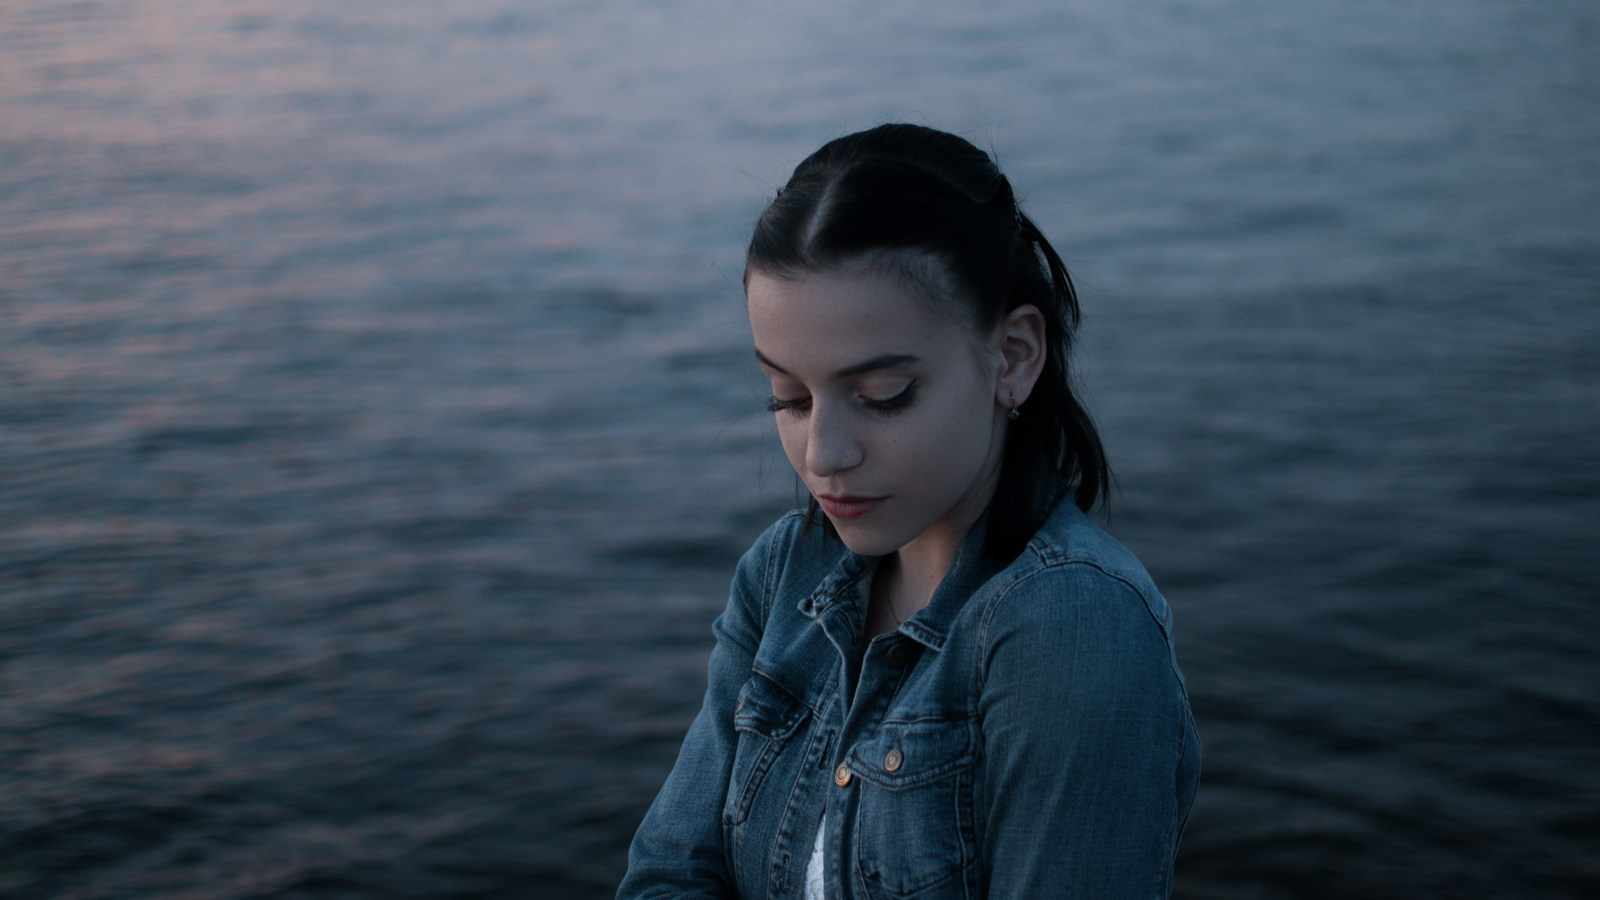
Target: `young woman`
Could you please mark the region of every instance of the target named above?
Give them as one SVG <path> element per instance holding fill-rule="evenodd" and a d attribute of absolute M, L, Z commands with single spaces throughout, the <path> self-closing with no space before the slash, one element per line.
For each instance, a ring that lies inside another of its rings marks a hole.
<path fill-rule="evenodd" d="M 1150 898 L 1170 894 L 1174 852 L 1197 786 L 1200 748 L 1172 647 L 1169 609 L 1137 559 L 1084 515 L 1106 496 L 1109 472 L 1093 424 L 1072 393 L 1067 360 L 1079 312 L 1067 271 L 987 155 L 958 137 L 916 125 L 887 125 L 832 141 L 804 161 L 759 220 L 748 252 L 745 285 L 757 361 L 771 380 L 778 436 L 812 500 L 771 527 L 739 562 L 727 610 L 716 621 L 708 690 L 673 771 L 637 833 L 619 898 Z"/>

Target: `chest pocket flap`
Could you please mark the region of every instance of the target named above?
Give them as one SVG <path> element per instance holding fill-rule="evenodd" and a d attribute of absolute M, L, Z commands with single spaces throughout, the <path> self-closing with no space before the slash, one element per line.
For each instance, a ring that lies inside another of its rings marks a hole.
<path fill-rule="evenodd" d="M 919 787 L 970 767 L 976 759 L 977 743 L 973 719 L 957 720 L 934 720 L 899 723 L 885 722 L 876 738 L 856 745 L 850 752 L 850 770 L 873 785 L 895 791 Z"/>

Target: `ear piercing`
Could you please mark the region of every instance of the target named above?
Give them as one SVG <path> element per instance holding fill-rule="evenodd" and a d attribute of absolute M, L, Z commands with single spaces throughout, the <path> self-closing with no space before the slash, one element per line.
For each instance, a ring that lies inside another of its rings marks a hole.
<path fill-rule="evenodd" d="M 1020 418 L 1020 413 L 1018 409 L 1018 405 L 1013 394 L 1008 394 L 1010 401 L 1010 410 L 1008 414 L 1008 420 L 1014 422 Z"/>

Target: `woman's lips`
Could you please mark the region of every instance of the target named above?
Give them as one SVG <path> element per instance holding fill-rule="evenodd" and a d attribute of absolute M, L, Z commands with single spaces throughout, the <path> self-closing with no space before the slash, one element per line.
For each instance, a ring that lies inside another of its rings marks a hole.
<path fill-rule="evenodd" d="M 816 494 L 816 498 L 819 504 L 830 517 L 836 519 L 854 519 L 868 515 L 885 503 L 888 497 L 869 497 L 854 495 L 844 495 Z"/>

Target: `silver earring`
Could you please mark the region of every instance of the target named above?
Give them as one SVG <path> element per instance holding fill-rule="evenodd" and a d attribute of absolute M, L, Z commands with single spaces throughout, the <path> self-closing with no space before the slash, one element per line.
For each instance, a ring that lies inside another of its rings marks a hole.
<path fill-rule="evenodd" d="M 1008 414 L 1008 420 L 1014 422 L 1020 418 L 1020 413 L 1014 395 L 1010 395 L 1011 408 Z"/>

